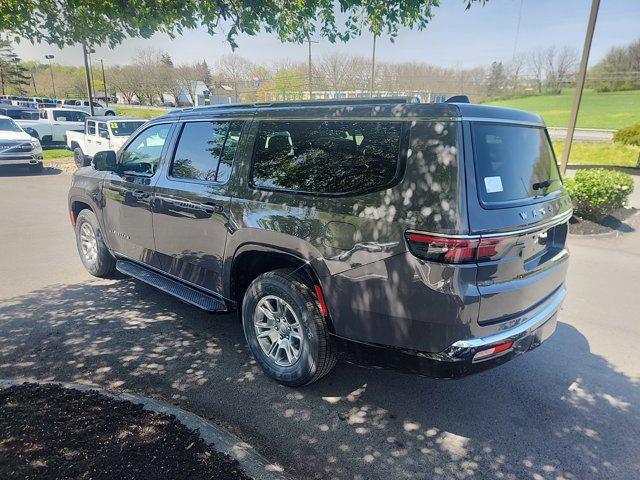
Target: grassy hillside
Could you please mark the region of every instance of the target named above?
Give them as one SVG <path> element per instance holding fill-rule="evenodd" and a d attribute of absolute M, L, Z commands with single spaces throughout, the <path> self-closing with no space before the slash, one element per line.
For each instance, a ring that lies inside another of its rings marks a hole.
<path fill-rule="evenodd" d="M 119 116 L 130 116 L 142 118 L 146 119 L 150 119 L 167 113 L 170 109 L 157 109 L 143 108 L 130 107 L 122 105 L 116 105 L 116 109 Z"/>
<path fill-rule="evenodd" d="M 569 162 L 570 165 L 590 165 L 613 166 L 634 167 L 639 163 L 640 157 L 640 147 L 623 145 L 607 142 L 574 142 L 572 146 Z M 560 141 L 554 141 L 553 143 L 558 162 L 560 162 L 564 146 L 564 142 Z"/>
<path fill-rule="evenodd" d="M 598 93 L 592 90 L 585 90 L 578 118 L 578 127 L 587 128 L 618 129 L 633 124 L 640 123 L 640 91 Z M 567 127 L 573 99 L 573 89 L 566 89 L 559 95 L 532 96 L 492 102 L 488 102 L 489 105 L 496 105 L 520 109 L 537 113 L 541 115 L 548 126 Z"/>

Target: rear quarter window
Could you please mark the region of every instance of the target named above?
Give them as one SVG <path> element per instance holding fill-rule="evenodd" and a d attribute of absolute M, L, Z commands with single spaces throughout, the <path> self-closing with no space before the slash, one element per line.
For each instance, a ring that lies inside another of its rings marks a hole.
<path fill-rule="evenodd" d="M 398 175 L 403 127 L 402 122 L 376 121 L 265 121 L 260 123 L 254 153 L 251 175 L 252 183 L 259 188 L 293 191 L 302 193 L 340 195 L 381 190 L 390 186 Z"/>

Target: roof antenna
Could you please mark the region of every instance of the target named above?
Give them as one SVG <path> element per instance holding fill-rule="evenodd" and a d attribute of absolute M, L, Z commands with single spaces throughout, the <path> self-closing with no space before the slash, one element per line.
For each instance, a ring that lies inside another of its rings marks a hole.
<path fill-rule="evenodd" d="M 447 103 L 471 103 L 467 95 L 456 95 L 449 98 L 444 102 Z"/>

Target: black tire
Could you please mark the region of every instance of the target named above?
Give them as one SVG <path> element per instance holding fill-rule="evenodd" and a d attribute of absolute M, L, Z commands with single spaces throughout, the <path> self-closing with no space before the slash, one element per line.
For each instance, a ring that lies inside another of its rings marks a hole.
<path fill-rule="evenodd" d="M 260 275 L 251 284 L 245 293 L 242 305 L 242 319 L 245 336 L 250 349 L 260 366 L 267 375 L 281 384 L 293 387 L 311 384 L 329 373 L 337 362 L 335 347 L 329 333 L 326 321 L 322 314 L 319 303 L 309 287 L 294 275 L 292 269 L 281 269 Z M 289 305 L 297 317 L 303 340 L 299 349 L 299 356 L 293 365 L 284 366 L 279 365 L 264 351 L 259 342 L 254 324 L 254 314 L 261 299 L 274 296 L 282 299 Z"/>
<path fill-rule="evenodd" d="M 73 151 L 73 156 L 75 164 L 76 164 L 77 168 L 81 168 L 86 166 L 88 165 L 86 156 L 85 156 L 80 147 L 76 147 Z"/>
<path fill-rule="evenodd" d="M 84 209 L 77 215 L 75 229 L 77 246 L 82 263 L 90 274 L 97 277 L 107 277 L 114 273 L 116 260 L 110 253 L 105 245 L 98 221 L 94 213 L 90 210 Z M 83 241 L 82 237 L 83 229 L 90 229 L 95 237 L 95 256 L 88 255 L 82 245 Z"/>
<path fill-rule="evenodd" d="M 116 115 L 114 111 L 109 110 L 105 112 L 105 116 L 114 116 Z"/>
<path fill-rule="evenodd" d="M 43 170 L 43 163 L 41 162 L 37 162 L 39 163 L 29 165 L 29 171 L 32 173 L 41 173 Z"/>

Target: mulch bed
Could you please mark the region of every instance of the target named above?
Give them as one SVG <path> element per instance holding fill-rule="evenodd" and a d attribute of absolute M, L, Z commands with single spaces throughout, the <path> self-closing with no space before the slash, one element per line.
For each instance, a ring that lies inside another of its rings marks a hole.
<path fill-rule="evenodd" d="M 145 410 L 140 405 L 110 398 L 93 391 L 84 392 L 51 385 L 24 384 L 0 390 L 0 479 L 83 479 L 152 480 L 209 479 L 224 480 L 251 479 L 241 469 L 236 460 L 215 450 L 195 432 L 182 425 L 175 417 Z"/>
<path fill-rule="evenodd" d="M 626 233 L 635 230 L 634 223 L 637 223 L 638 216 L 636 214 L 640 211 L 635 208 L 622 208 L 615 211 L 598 221 L 579 218 L 574 216 L 570 221 L 569 232 L 575 235 L 585 235 L 600 234 L 614 232 Z"/>

